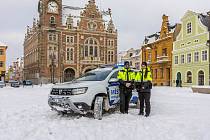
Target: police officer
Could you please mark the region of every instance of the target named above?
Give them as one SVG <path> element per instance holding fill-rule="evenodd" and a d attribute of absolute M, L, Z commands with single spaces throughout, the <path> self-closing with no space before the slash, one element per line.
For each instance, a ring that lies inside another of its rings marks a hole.
<path fill-rule="evenodd" d="M 144 103 L 145 105 L 145 113 L 146 111 L 145 117 L 148 117 L 150 114 L 151 107 L 150 105 L 150 101 L 152 85 L 152 77 L 151 72 L 149 67 L 148 67 L 146 62 L 142 62 L 141 69 L 141 71 L 137 73 L 136 77 L 135 78 L 136 84 L 137 82 L 136 89 L 137 89 L 140 102 L 140 110 L 139 115 L 144 115 Z"/>
<path fill-rule="evenodd" d="M 132 95 L 132 91 L 134 86 L 134 80 L 135 78 L 134 73 L 130 68 L 129 62 L 125 60 L 123 69 L 118 72 L 118 77 L 120 85 L 120 112 L 124 114 L 124 113 L 128 114 L 129 103 Z"/>

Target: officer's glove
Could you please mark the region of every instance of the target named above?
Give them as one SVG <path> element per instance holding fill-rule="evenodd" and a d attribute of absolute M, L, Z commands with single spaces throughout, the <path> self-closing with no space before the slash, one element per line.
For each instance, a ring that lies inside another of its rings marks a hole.
<path fill-rule="evenodd" d="M 131 85 L 131 83 L 126 83 L 126 87 L 129 88 Z"/>

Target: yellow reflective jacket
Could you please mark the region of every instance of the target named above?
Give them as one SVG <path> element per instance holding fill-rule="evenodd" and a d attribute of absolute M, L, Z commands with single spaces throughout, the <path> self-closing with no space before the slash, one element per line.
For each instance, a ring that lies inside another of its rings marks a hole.
<path fill-rule="evenodd" d="M 146 69 L 141 69 L 141 71 L 137 73 L 135 77 L 135 81 L 143 81 L 141 82 L 146 81 L 151 81 L 152 83 L 152 76 L 151 71 L 149 67 L 147 67 L 148 71 L 147 77 L 145 77 Z"/>
<path fill-rule="evenodd" d="M 127 82 L 131 82 L 135 80 L 135 74 L 130 68 L 128 69 L 124 68 L 118 72 L 118 74 L 117 78 L 120 80 Z"/>

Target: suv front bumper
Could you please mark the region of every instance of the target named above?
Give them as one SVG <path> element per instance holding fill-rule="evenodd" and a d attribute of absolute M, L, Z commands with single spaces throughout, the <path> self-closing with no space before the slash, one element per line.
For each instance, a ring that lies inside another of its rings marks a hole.
<path fill-rule="evenodd" d="M 61 111 L 74 112 L 74 113 L 85 114 L 92 109 L 91 108 L 90 106 L 89 106 L 85 103 L 81 102 L 77 102 L 73 103 L 70 98 L 68 95 L 68 97 L 62 96 L 63 97 L 59 96 L 49 96 L 48 101 L 49 106 L 53 109 L 51 110 L 59 111 L 57 112 Z"/>

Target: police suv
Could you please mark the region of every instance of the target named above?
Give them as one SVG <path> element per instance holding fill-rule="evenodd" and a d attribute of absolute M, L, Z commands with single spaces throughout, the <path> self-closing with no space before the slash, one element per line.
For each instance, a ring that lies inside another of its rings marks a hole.
<path fill-rule="evenodd" d="M 108 111 L 111 109 L 116 109 L 119 105 L 120 98 L 119 97 L 119 85 L 117 77 L 118 73 L 118 72 L 122 67 L 117 66 L 113 67 L 109 67 L 105 66 L 107 67 L 101 67 L 91 71 L 76 79 L 70 82 L 65 83 L 56 85 L 54 86 L 53 87 L 49 95 L 48 102 L 48 103 L 52 110 L 54 110 L 58 112 L 69 113 L 87 114 L 89 112 L 93 113 L 95 119 L 97 119 L 101 120 L 102 118 L 102 114 L 104 111 Z M 132 96 L 131 102 L 136 104 L 138 100 L 137 94 Z"/>

